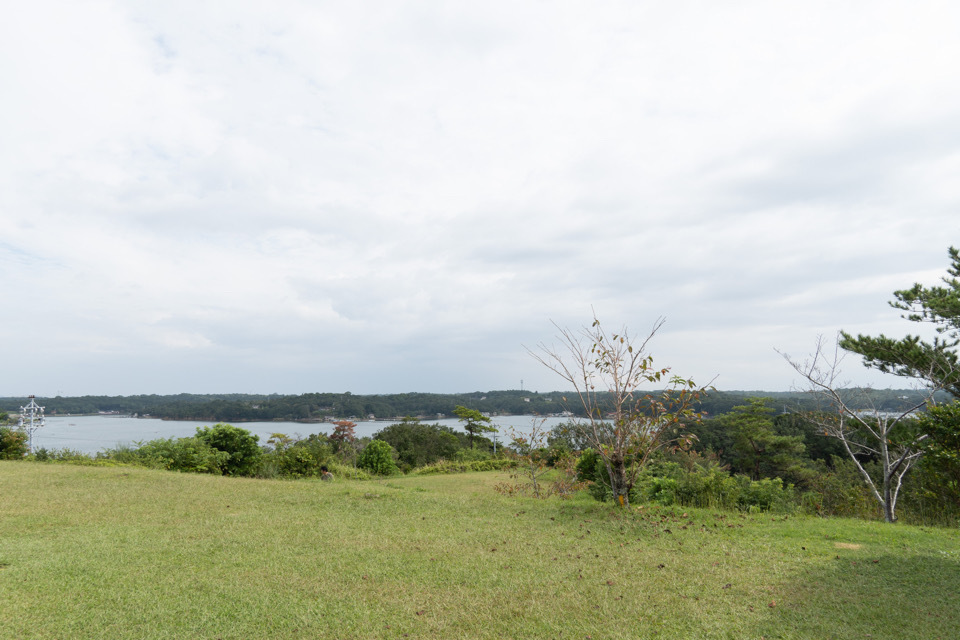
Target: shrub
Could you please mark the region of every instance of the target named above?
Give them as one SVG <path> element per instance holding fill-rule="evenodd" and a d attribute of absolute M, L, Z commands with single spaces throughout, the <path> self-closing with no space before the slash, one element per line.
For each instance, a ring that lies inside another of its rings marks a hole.
<path fill-rule="evenodd" d="M 731 476 L 718 464 L 707 461 L 687 469 L 675 462 L 655 462 L 638 475 L 637 493 L 647 500 L 665 506 L 676 505 L 706 508 L 715 508 L 769 511 L 793 511 L 797 509 L 796 494 L 792 485 L 786 485 L 778 478 L 753 481 L 745 475 Z"/>
<path fill-rule="evenodd" d="M 453 459 L 458 462 L 465 463 L 490 460 L 492 456 L 491 452 L 478 448 L 465 448 L 456 451 L 453 456 Z"/>
<path fill-rule="evenodd" d="M 720 508 L 731 509 L 736 507 L 740 494 L 741 487 L 736 478 L 730 476 L 728 472 L 717 464 L 705 460 L 703 464 L 694 464 L 689 468 L 685 468 L 681 465 L 674 473 L 677 483 L 677 499 L 682 505 L 708 508 Z"/>
<path fill-rule="evenodd" d="M 228 463 L 231 454 L 215 448 L 205 441 L 197 437 L 185 437 L 153 440 L 142 444 L 135 450 L 128 452 L 121 450 L 115 452 L 114 459 L 125 462 L 130 462 L 150 467 L 183 472 L 221 474 Z"/>
<path fill-rule="evenodd" d="M 600 479 L 597 473 L 600 460 L 599 454 L 591 448 L 586 448 L 581 454 L 575 466 L 576 473 L 579 480 L 587 482 L 595 482 Z"/>
<path fill-rule="evenodd" d="M 344 464 L 333 458 L 326 463 L 330 472 L 337 478 L 348 478 L 358 480 L 370 480 L 372 477 L 366 470 L 357 468 L 353 466 Z"/>
<path fill-rule="evenodd" d="M 196 438 L 204 442 L 214 449 L 228 454 L 227 458 L 223 461 L 220 468 L 225 475 L 253 475 L 258 469 L 262 456 L 262 451 L 258 445 L 259 437 L 244 429 L 224 423 L 219 423 L 211 427 L 197 428 Z"/>
<path fill-rule="evenodd" d="M 319 475 L 321 465 L 323 460 L 317 458 L 315 454 L 309 449 L 301 447 L 291 447 L 280 454 L 277 458 L 279 469 L 279 473 L 284 476 L 295 477 L 306 477 Z"/>
<path fill-rule="evenodd" d="M 111 449 L 105 449 L 97 453 L 95 457 L 102 459 L 108 459 L 123 463 L 132 464 L 142 464 L 137 452 L 139 444 L 135 445 L 119 445 Z M 49 459 L 50 455 L 47 451 L 43 451 L 43 459 Z M 42 459 L 39 450 L 37 453 L 37 460 Z"/>
<path fill-rule="evenodd" d="M 48 462 L 60 462 L 79 463 L 81 464 L 93 462 L 94 458 L 86 453 L 76 450 L 65 448 L 48 450 L 44 448 L 39 448 L 28 458 L 35 461 Z"/>
<path fill-rule="evenodd" d="M 26 455 L 28 449 L 27 442 L 27 437 L 25 431 L 4 426 L 0 426 L 0 459 L 12 460 L 21 459 Z"/>
<path fill-rule="evenodd" d="M 395 453 L 392 447 L 386 442 L 382 440 L 373 440 L 363 449 L 358 458 L 357 463 L 357 467 L 368 470 L 371 473 L 377 475 L 392 475 L 400 472 L 394 461 L 394 457 Z"/>
<path fill-rule="evenodd" d="M 321 466 L 326 463 L 332 454 L 332 448 L 324 434 L 313 434 L 302 440 L 295 440 L 283 433 L 274 433 L 267 442 L 274 448 L 265 452 L 258 473 L 259 477 L 275 477 L 280 476 L 297 478 L 319 476 Z"/>
<path fill-rule="evenodd" d="M 786 486 L 780 478 L 766 478 L 756 481 L 751 480 L 745 476 L 737 476 L 736 478 L 741 485 L 741 491 L 737 503 L 738 508 L 747 511 L 757 510 L 764 511 L 792 511 L 795 507 L 793 486 L 788 484 Z"/>
<path fill-rule="evenodd" d="M 809 490 L 802 495 L 802 503 L 806 511 L 820 515 L 865 518 L 880 518 L 881 514 L 876 501 L 869 491 L 853 461 L 834 455 L 830 467 L 821 462 L 817 473 L 808 484 Z"/>

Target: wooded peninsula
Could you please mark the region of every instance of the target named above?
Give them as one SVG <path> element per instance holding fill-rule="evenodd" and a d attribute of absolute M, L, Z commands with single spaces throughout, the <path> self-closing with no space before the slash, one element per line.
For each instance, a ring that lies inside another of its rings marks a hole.
<path fill-rule="evenodd" d="M 454 407 L 465 406 L 489 415 L 570 415 L 578 418 L 584 410 L 572 392 L 555 391 L 547 393 L 521 390 L 504 390 L 455 394 L 411 393 L 362 395 L 349 393 L 310 393 L 295 395 L 267 394 L 201 394 L 53 397 L 37 399 L 48 415 L 84 415 L 106 413 L 145 416 L 171 420 L 190 420 L 220 422 L 277 421 L 320 422 L 334 419 L 393 420 L 408 416 L 431 420 L 442 417 L 454 417 Z M 698 410 L 708 416 L 723 415 L 749 397 L 768 398 L 770 407 L 780 412 L 807 408 L 810 394 L 800 392 L 734 391 L 712 391 L 698 402 Z M 877 389 L 870 392 L 871 409 L 895 411 L 919 402 L 922 394 L 912 389 Z M 21 397 L 0 397 L 0 409 L 15 414 L 26 401 Z"/>

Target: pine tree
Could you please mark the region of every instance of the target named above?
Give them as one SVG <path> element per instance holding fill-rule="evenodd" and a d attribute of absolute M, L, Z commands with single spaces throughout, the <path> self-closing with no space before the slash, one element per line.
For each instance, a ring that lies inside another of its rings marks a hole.
<path fill-rule="evenodd" d="M 925 287 L 917 282 L 912 288 L 894 292 L 895 300 L 890 302 L 891 307 L 907 312 L 902 316 L 907 320 L 934 324 L 937 334 L 931 342 L 925 341 L 918 336 L 909 335 L 901 339 L 890 338 L 882 334 L 876 337 L 860 335 L 855 337 L 842 331 L 840 345 L 843 349 L 862 355 L 866 365 L 887 373 L 923 380 L 930 386 L 943 389 L 960 398 L 960 364 L 956 350 L 960 342 L 960 250 L 950 246 L 951 265 L 948 269 L 948 276 L 942 278 L 944 286 Z"/>

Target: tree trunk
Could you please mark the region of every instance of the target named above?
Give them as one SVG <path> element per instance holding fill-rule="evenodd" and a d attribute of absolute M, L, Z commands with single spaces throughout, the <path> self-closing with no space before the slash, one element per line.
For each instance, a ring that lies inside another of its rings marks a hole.
<path fill-rule="evenodd" d="M 885 476 L 884 481 L 883 492 L 884 496 L 883 505 L 884 515 L 886 522 L 891 523 L 896 522 L 897 519 L 895 515 L 895 497 L 891 485 L 891 479 Z"/>
<path fill-rule="evenodd" d="M 629 489 L 627 482 L 626 466 L 622 457 L 618 456 L 613 456 L 609 461 L 609 468 L 612 492 L 614 501 L 618 506 L 625 507 L 629 507 Z"/>

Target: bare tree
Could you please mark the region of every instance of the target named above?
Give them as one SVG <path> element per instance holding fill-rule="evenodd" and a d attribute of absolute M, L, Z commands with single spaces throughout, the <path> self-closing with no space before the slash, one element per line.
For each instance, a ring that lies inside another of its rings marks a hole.
<path fill-rule="evenodd" d="M 544 428 L 545 418 L 533 416 L 530 427 L 525 431 L 519 431 L 511 427 L 506 430 L 512 441 L 511 446 L 515 452 L 518 464 L 517 471 L 510 476 L 514 482 L 500 483 L 494 487 L 498 492 L 508 495 L 524 495 L 531 494 L 537 498 L 546 498 L 556 494 L 562 498 L 569 497 L 573 492 L 582 488 L 582 483 L 575 481 L 574 457 L 567 453 L 551 461 L 553 455 L 547 446 L 548 430 Z M 550 473 L 553 477 L 552 482 L 546 482 L 544 477 Z"/>
<path fill-rule="evenodd" d="M 806 389 L 815 400 L 814 409 L 805 413 L 805 417 L 822 430 L 824 435 L 838 439 L 881 507 L 887 522 L 896 522 L 896 502 L 904 477 L 924 452 L 920 444 L 928 437 L 912 428 L 911 419 L 915 412 L 934 403 L 933 394 L 943 387 L 931 382 L 933 376 L 922 376 L 926 381 L 922 400 L 895 411 L 882 411 L 870 401 L 871 388 L 851 388 L 841 378 L 840 364 L 845 356 L 836 345 L 831 356 L 821 336 L 812 355 L 801 363 L 778 351 L 806 382 Z M 876 459 L 881 468 L 880 478 L 874 478 L 865 467 L 862 459 Z"/>
<path fill-rule="evenodd" d="M 526 349 L 531 356 L 572 385 L 587 418 L 576 421 L 581 433 L 600 456 L 605 466 L 614 500 L 621 506 L 629 506 L 629 494 L 633 487 L 639 470 L 659 448 L 678 440 L 666 438 L 671 428 L 685 421 L 697 420 L 701 417 L 695 410 L 696 402 L 706 390 L 689 379 L 670 375 L 670 368 L 655 368 L 646 346 L 664 323 L 663 317 L 657 320 L 645 338 L 637 339 L 624 328 L 615 333 L 608 333 L 595 316 L 592 325 L 574 331 L 557 326 L 559 346 L 538 345 L 537 351 Z M 669 387 L 658 392 L 645 393 L 640 387 L 650 384 L 664 385 Z"/>

